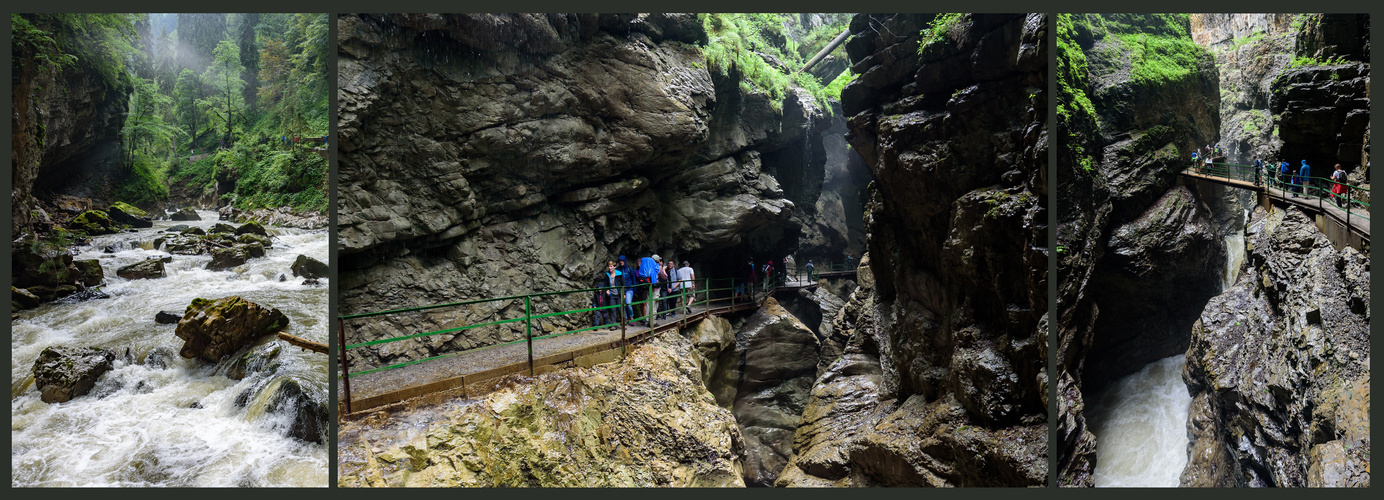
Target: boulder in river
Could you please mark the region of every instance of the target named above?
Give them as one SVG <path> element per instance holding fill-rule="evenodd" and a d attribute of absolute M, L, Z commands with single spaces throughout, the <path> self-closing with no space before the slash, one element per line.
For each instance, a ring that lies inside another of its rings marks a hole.
<path fill-rule="evenodd" d="M 304 441 L 320 444 L 324 442 L 325 433 L 328 427 L 328 412 L 326 406 L 310 398 L 296 381 L 288 379 L 278 386 L 267 409 L 270 413 L 290 414 L 293 418 L 286 431 L 287 436 Z"/>
<path fill-rule="evenodd" d="M 254 221 L 249 221 L 237 228 L 235 232 L 237 235 L 250 234 L 255 234 L 260 236 L 269 237 L 268 233 L 264 226 L 258 222 Z"/>
<path fill-rule="evenodd" d="M 232 225 L 220 222 L 213 224 L 208 230 L 209 233 L 221 233 L 236 234 L 236 227 Z"/>
<path fill-rule="evenodd" d="M 170 227 L 164 230 L 164 232 L 179 233 L 185 230 L 190 228 L 191 226 L 184 224 L 177 224 Z"/>
<path fill-rule="evenodd" d="M 119 268 L 116 272 L 117 276 L 127 279 L 150 279 L 161 278 L 165 276 L 165 269 L 163 263 L 160 259 L 150 259 L 144 261 Z"/>
<path fill-rule="evenodd" d="M 328 277 L 329 273 L 329 266 L 315 259 L 300 254 L 292 265 L 291 269 L 294 275 L 309 278 Z"/>
<path fill-rule="evenodd" d="M 112 220 L 106 212 L 98 210 L 89 210 L 79 215 L 69 223 L 69 228 L 82 232 L 90 236 L 110 234 L 113 234 L 119 231 L 118 224 Z"/>
<path fill-rule="evenodd" d="M 71 347 L 58 345 L 46 348 L 39 356 L 34 365 L 35 388 L 39 389 L 41 400 L 47 403 L 65 402 L 90 392 L 101 375 L 112 369 L 115 356 L 114 352 L 92 347 Z"/>
<path fill-rule="evenodd" d="M 242 244 L 255 244 L 267 249 L 268 248 L 272 248 L 272 242 L 271 238 L 257 234 L 251 233 L 246 233 L 236 236 L 235 241 Z"/>
<path fill-rule="evenodd" d="M 117 202 L 112 205 L 108 211 L 110 218 L 116 222 L 138 228 L 147 228 L 152 227 L 152 221 L 144 211 L 138 208 L 122 202 Z"/>
<path fill-rule="evenodd" d="M 172 312 L 164 311 L 159 311 L 155 316 L 155 322 L 162 324 L 174 324 L 179 322 L 181 318 L 181 315 Z"/>
<path fill-rule="evenodd" d="M 174 333 L 186 342 L 179 354 L 185 358 L 198 358 L 211 362 L 216 362 L 265 335 L 277 333 L 288 326 L 289 319 L 279 310 L 259 305 L 238 296 L 232 296 L 214 300 L 201 298 L 194 299 L 184 314 Z"/>
<path fill-rule="evenodd" d="M 229 248 L 212 248 L 210 253 L 213 259 L 207 264 L 206 269 L 211 270 L 226 270 L 243 264 L 250 258 L 249 245 L 237 245 Z"/>
<path fill-rule="evenodd" d="M 199 216 L 193 208 L 184 208 L 170 215 L 170 220 L 177 221 L 197 221 L 201 220 Z"/>

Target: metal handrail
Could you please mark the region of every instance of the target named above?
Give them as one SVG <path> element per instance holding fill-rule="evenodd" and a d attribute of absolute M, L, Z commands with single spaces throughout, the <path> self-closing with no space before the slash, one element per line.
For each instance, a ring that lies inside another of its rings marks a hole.
<path fill-rule="evenodd" d="M 1369 222 L 1370 202 L 1361 200 L 1357 193 L 1369 194 L 1369 189 L 1361 186 L 1347 183 L 1337 183 L 1328 177 L 1308 176 L 1299 176 L 1290 171 L 1287 182 L 1277 170 L 1281 167 L 1266 163 L 1267 169 L 1262 170 L 1250 165 L 1223 163 L 1213 163 L 1191 162 L 1184 171 L 1201 175 L 1251 182 L 1255 185 L 1290 192 L 1307 199 L 1318 199 L 1318 211 L 1330 214 L 1325 208 L 1323 201 L 1335 204 L 1345 212 L 1344 222 L 1351 228 L 1351 219 L 1357 217 Z M 1337 194 L 1324 187 L 1339 184 L 1345 187 L 1344 193 Z M 1357 213 L 1353 208 L 1358 206 L 1364 210 L 1363 214 Z M 1345 200 L 1343 206 L 1336 200 Z M 1272 191 L 1265 191 L 1272 196 Z M 1340 218 L 1333 213 L 1333 218 Z M 1284 197 L 1280 194 L 1275 196 Z"/>
<path fill-rule="evenodd" d="M 651 283 L 628 286 L 599 287 L 508 296 L 338 316 L 338 343 L 340 347 L 340 364 L 338 377 L 342 380 L 346 407 L 350 412 L 350 377 L 391 370 L 435 360 L 525 342 L 527 346 L 530 374 L 534 374 L 533 341 L 548 338 L 614 327 L 615 322 L 564 331 L 535 337 L 533 333 L 533 320 L 612 310 L 617 311 L 618 325 L 621 330 L 621 345 L 627 343 L 626 330 L 631 323 L 644 321 L 652 327 L 651 318 L 657 314 L 682 311 L 688 315 L 694 307 L 706 306 L 710 310 L 715 304 L 728 302 L 731 308 L 740 303 L 740 292 L 745 292 L 753 303 L 759 294 L 772 294 L 789 276 L 815 279 L 821 274 L 816 268 L 810 273 L 799 267 L 794 273 L 765 278 L 759 287 L 749 286 L 742 290 L 736 284 L 745 285 L 744 280 L 720 279 L 678 280 L 684 290 L 656 298 L 653 293 L 656 284 Z M 347 323 L 356 320 L 446 308 L 465 307 L 506 301 L 524 301 L 524 314 L 520 316 L 349 344 L 346 340 Z M 347 350 L 413 339 L 454 333 L 481 327 L 505 325 L 524 321 L 524 337 L 519 339 L 351 372 Z M 608 293 L 615 292 L 615 303 L 554 312 L 535 313 L 534 299 L 592 292 Z M 626 290 L 645 287 L 644 299 L 625 303 Z M 663 311 L 649 306 L 664 300 L 677 300 L 677 305 Z M 847 269 L 845 262 L 838 266 L 827 263 L 828 272 Z M 632 317 L 627 311 L 636 307 L 643 312 L 642 316 Z M 688 284 L 693 290 L 689 302 L 685 289 Z M 728 283 L 727 287 L 713 288 L 712 283 Z"/>

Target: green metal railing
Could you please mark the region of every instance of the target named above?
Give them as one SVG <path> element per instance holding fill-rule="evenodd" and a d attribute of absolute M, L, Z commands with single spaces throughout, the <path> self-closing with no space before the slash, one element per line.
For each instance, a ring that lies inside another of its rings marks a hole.
<path fill-rule="evenodd" d="M 1325 204 L 1332 204 L 1345 212 L 1344 221 L 1347 227 L 1351 227 L 1352 218 L 1358 218 L 1368 222 L 1370 218 L 1369 188 L 1347 183 L 1340 183 L 1344 192 L 1339 194 L 1331 192 L 1331 188 L 1338 184 L 1327 177 L 1310 176 L 1305 178 L 1291 173 L 1287 176 L 1278 176 L 1278 165 L 1268 165 L 1266 170 L 1257 169 L 1252 165 L 1193 162 L 1183 171 L 1205 176 L 1218 177 L 1252 183 L 1256 186 L 1275 189 L 1292 194 L 1278 196 L 1283 197 L 1295 195 L 1310 200 L 1316 198 L 1319 212 L 1330 213 L 1325 208 Z M 1289 166 L 1295 172 L 1296 168 Z"/>
<path fill-rule="evenodd" d="M 803 266 L 790 273 L 776 273 L 754 283 L 747 283 L 742 279 L 706 279 L 676 281 L 683 289 L 661 297 L 655 297 L 656 284 L 589 288 L 498 297 L 340 316 L 338 320 L 338 344 L 340 348 L 340 376 L 343 386 L 343 399 L 347 412 L 351 411 L 350 377 L 386 371 L 450 357 L 521 343 L 527 343 L 529 373 L 535 374 L 533 341 L 619 326 L 622 346 L 627 343 L 627 328 L 634 323 L 643 322 L 652 329 L 655 325 L 655 315 L 681 313 L 684 322 L 694 308 L 704 307 L 708 310 L 754 301 L 757 293 L 771 293 L 790 279 L 815 281 L 822 271 L 846 270 L 846 263 L 815 268 L 810 272 Z M 523 337 L 515 340 L 450 352 L 443 354 L 365 369 L 352 372 L 348 351 L 391 343 L 458 333 L 479 328 L 495 327 L 523 322 Z M 498 315 L 519 301 L 523 304 L 523 315 L 392 337 L 352 343 L 346 341 L 349 324 L 362 320 L 452 309 L 458 309 L 475 316 Z M 598 305 L 594 297 L 591 306 L 552 312 L 536 312 L 535 302 L 577 294 L 599 294 L 606 294 L 611 305 Z M 533 334 L 535 320 L 591 313 L 591 326 L 537 336 Z M 634 300 L 626 302 L 626 291 L 642 289 L 643 293 L 634 293 Z M 660 304 L 671 307 L 659 308 Z"/>

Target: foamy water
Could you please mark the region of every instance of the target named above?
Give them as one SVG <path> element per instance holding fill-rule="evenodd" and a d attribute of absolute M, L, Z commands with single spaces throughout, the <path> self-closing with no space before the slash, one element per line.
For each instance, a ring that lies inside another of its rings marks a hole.
<path fill-rule="evenodd" d="M 1110 386 L 1087 407 L 1086 417 L 1097 444 L 1097 462 L 1092 481 L 1098 487 L 1174 487 L 1179 485 L 1179 476 L 1187 461 L 1187 439 L 1186 424 L 1191 398 L 1181 375 L 1186 355 L 1178 355 L 1154 362 Z"/>
<path fill-rule="evenodd" d="M 155 221 L 153 228 L 93 238 L 93 244 L 78 248 L 74 259 L 99 259 L 105 274 L 107 298 L 70 304 L 51 303 L 23 312 L 12 325 L 12 485 L 18 486 L 327 486 L 327 447 L 284 436 L 292 416 L 267 413 L 265 409 L 278 384 L 293 379 L 317 402 L 328 405 L 327 356 L 282 344 L 278 369 L 249 375 L 239 381 L 224 377 L 225 366 L 184 359 L 176 354 L 184 343 L 174 335 L 175 325 L 154 323 L 154 315 L 161 310 L 181 314 L 193 298 L 219 298 L 236 295 L 283 312 L 291 321 L 286 333 L 321 342 L 328 341 L 328 287 L 325 278 L 320 286 L 305 286 L 288 269 L 299 254 L 328 262 L 328 232 L 269 227 L 274 246 L 263 256 L 226 272 L 204 270 L 211 257 L 174 255 L 163 279 L 126 280 L 115 275 L 116 268 L 166 254 L 148 244 L 175 223 L 207 228 L 216 223 L 216 212 L 199 211 L 202 222 Z M 115 369 L 102 376 L 91 393 L 63 403 L 42 403 L 32 380 L 33 363 L 44 348 L 57 344 L 100 347 L 117 353 Z M 165 369 L 139 364 L 155 348 L 173 353 Z M 247 390 L 252 396 L 244 407 L 235 406 L 234 399 Z M 116 254 L 103 253 L 105 245 L 120 244 Z M 126 348 L 135 362 L 125 361 Z"/>

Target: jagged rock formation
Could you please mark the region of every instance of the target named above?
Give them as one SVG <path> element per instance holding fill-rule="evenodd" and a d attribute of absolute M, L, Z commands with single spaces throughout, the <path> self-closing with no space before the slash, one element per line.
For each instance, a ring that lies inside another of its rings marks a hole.
<path fill-rule="evenodd" d="M 717 405 L 702 383 L 695 346 L 680 334 L 668 333 L 630 351 L 625 361 L 586 368 L 568 369 L 531 378 L 511 378 L 512 385 L 452 411 L 412 441 L 376 447 L 369 439 L 342 444 L 341 486 L 534 486 L 561 487 L 744 486 L 740 473 L 746 447 L 730 411 Z M 352 435 L 373 424 L 368 421 L 344 424 L 342 434 Z"/>
<path fill-rule="evenodd" d="M 567 14 L 340 16 L 340 246 L 343 311 L 360 312 L 545 291 L 583 288 L 606 260 L 654 254 L 691 261 L 699 277 L 730 277 L 747 255 L 782 256 L 795 249 L 806 227 L 833 226 L 851 215 L 848 196 L 840 196 L 842 208 L 822 192 L 828 158 L 820 139 L 832 129 L 828 113 L 803 91 L 792 92 L 781 104 L 740 85 L 738 73 L 723 77 L 709 70 L 700 45 L 707 39 L 699 20 L 690 14 L 606 15 Z M 490 328 L 493 338 L 452 337 L 387 344 L 388 348 L 351 350 L 356 367 L 417 359 L 464 347 L 515 338 L 519 331 Z M 367 339 L 440 328 L 439 320 L 421 317 L 359 331 Z M 849 241 L 849 229 L 814 232 L 807 237 L 830 249 Z M 590 298 L 568 295 L 540 305 L 553 311 L 578 308 Z M 544 327 L 559 328 L 576 318 L 553 318 Z"/>
<path fill-rule="evenodd" d="M 976 15 L 966 15 L 919 54 L 920 33 L 934 17 L 930 15 L 855 16 L 846 50 L 859 77 L 843 91 L 843 106 L 851 131 L 847 138 L 877 177 L 867 213 L 869 272 L 862 266 L 860 285 L 832 324 L 850 335 L 841 355 L 817 380 L 794 439 L 794 454 L 776 484 L 790 485 L 1041 485 L 1046 481 L 1045 330 L 1039 326 L 1046 311 L 1046 196 L 1043 166 L 1046 162 L 1046 17 L 1042 15 Z"/>
<path fill-rule="evenodd" d="M 1182 475 L 1183 486 L 1369 486 L 1370 275 L 1368 257 L 1347 246 L 1339 252 L 1298 209 L 1266 211 L 1256 208 L 1250 231 L 1249 263 L 1235 285 L 1207 303 L 1193 329 L 1184 377 L 1194 398 L 1188 425 L 1190 460 Z"/>
<path fill-rule="evenodd" d="M 1222 221 L 1213 218 L 1205 203 L 1219 203 L 1219 196 L 1209 200 L 1190 186 L 1173 189 L 1183 162 L 1194 148 L 1214 141 L 1219 127 L 1218 74 L 1211 55 L 1191 41 L 1187 17 L 1133 14 L 1058 16 L 1058 144 L 1058 247 L 1058 450 L 1059 482 L 1064 485 L 1089 485 L 1097 446 L 1083 419 L 1084 398 L 1149 362 L 1185 349 L 1199 306 L 1217 292 L 1225 261 L 1223 244 L 1211 236 Z M 1178 57 L 1178 72 L 1151 79 L 1136 68 L 1162 62 L 1133 45 L 1141 37 L 1152 37 Z M 1179 290 L 1179 296 L 1169 297 L 1168 290 Z"/>
<path fill-rule="evenodd" d="M 1292 28 L 1293 14 L 1190 14 L 1191 37 L 1198 44 L 1209 49 L 1215 58 L 1220 77 L 1221 95 L 1220 107 L 1221 135 L 1218 142 L 1232 162 L 1246 165 L 1255 156 L 1268 161 L 1276 157 L 1282 145 L 1277 130 L 1277 120 L 1269 108 L 1273 82 L 1292 61 L 1295 32 Z"/>

